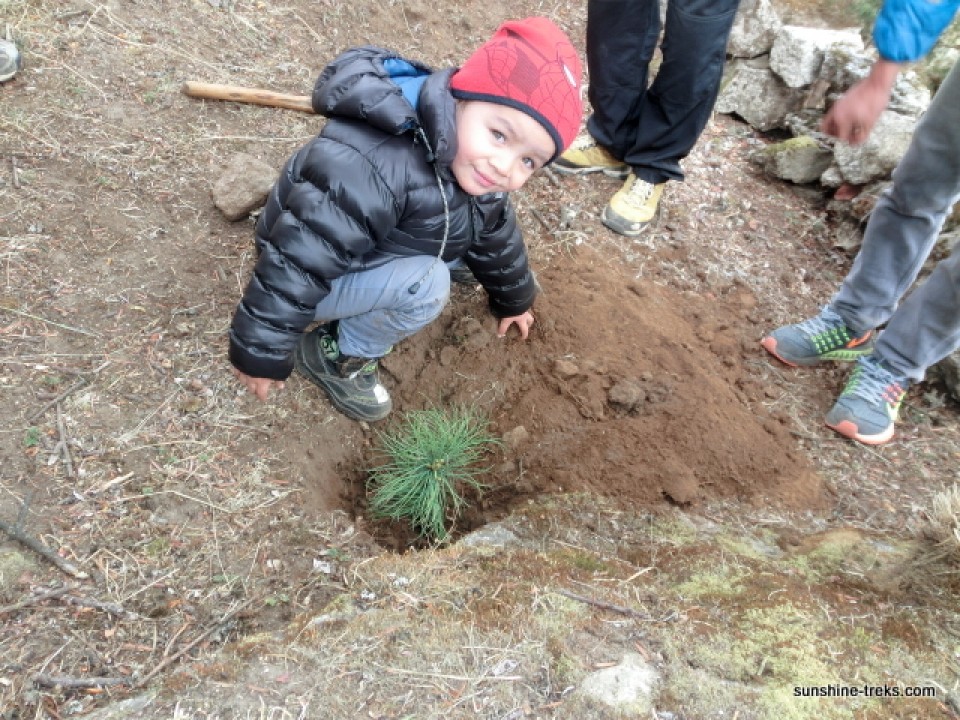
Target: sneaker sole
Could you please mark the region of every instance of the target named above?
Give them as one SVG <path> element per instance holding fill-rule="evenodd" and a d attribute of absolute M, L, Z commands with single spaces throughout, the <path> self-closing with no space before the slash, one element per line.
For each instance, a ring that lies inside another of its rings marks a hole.
<path fill-rule="evenodd" d="M 618 179 L 624 179 L 630 174 L 630 167 L 625 165 L 619 167 L 597 166 L 570 166 L 560 165 L 558 161 L 552 165 L 552 169 L 559 174 L 568 175 L 580 175 L 596 173 L 601 173 L 606 176 Z"/>
<path fill-rule="evenodd" d="M 310 367 L 302 353 L 302 344 L 298 343 L 294 353 L 294 364 L 299 373 L 315 385 L 323 389 L 331 403 L 339 412 L 356 421 L 376 422 L 385 419 L 392 410 L 392 402 L 389 398 L 386 404 L 372 409 L 368 406 L 358 406 L 342 396 L 337 385 L 333 383 L 326 383 L 319 374 L 315 373 Z"/>
<path fill-rule="evenodd" d="M 826 423 L 827 426 L 841 435 L 866 445 L 873 446 L 884 444 L 888 442 L 893 438 L 895 431 L 893 423 L 884 432 L 874 435 L 864 435 L 860 434 L 859 429 L 855 423 L 849 420 L 844 420 L 835 424 Z"/>
<path fill-rule="evenodd" d="M 609 205 L 602 210 L 601 221 L 604 226 L 621 235 L 628 237 L 636 237 L 642 235 L 657 219 L 659 212 L 659 207 L 653 218 L 649 221 L 641 223 L 632 223 L 624 220 L 617 216 L 612 216 L 608 215 Z"/>

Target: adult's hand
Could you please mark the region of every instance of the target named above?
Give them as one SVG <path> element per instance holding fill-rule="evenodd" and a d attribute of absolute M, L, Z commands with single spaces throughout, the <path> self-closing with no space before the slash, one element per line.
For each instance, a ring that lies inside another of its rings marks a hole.
<path fill-rule="evenodd" d="M 881 59 L 875 62 L 867 78 L 855 84 L 834 103 L 821 122 L 821 129 L 826 133 L 852 145 L 859 145 L 866 141 L 880 115 L 888 105 L 893 87 L 900 69 L 900 64 Z"/>

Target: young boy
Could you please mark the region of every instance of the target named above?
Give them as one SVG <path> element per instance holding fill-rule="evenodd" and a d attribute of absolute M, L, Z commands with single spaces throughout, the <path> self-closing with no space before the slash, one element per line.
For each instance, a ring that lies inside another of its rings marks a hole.
<path fill-rule="evenodd" d="M 319 76 L 311 99 L 315 110 L 329 118 L 321 134 L 292 155 L 271 192 L 255 230 L 259 258 L 231 325 L 229 357 L 238 380 L 262 401 L 291 374 L 293 367 L 325 390 L 334 407 L 355 420 L 377 421 L 387 416 L 392 406 L 388 392 L 378 381 L 378 361 L 395 344 L 429 324 L 440 314 L 450 294 L 450 266 L 462 261 L 485 289 L 502 338 L 513 324 L 525 340 L 534 319 L 531 309 L 537 290 L 508 193 L 521 187 L 537 170 L 556 159 L 576 137 L 581 117 L 581 71 L 578 55 L 566 35 L 545 17 L 507 22 L 458 69 L 437 71 L 375 46 L 352 48 L 333 61 Z M 316 320 L 320 325 L 305 335 L 304 330 Z"/>

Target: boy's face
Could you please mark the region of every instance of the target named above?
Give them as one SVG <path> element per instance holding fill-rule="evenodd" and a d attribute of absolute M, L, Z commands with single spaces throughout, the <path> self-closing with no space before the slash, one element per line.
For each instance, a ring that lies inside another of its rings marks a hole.
<path fill-rule="evenodd" d="M 547 130 L 537 121 L 522 111 L 503 105 L 478 101 L 459 101 L 457 105 L 457 124 L 458 150 L 450 167 L 460 187 L 470 195 L 482 195 L 494 192 L 510 192 L 518 189 L 555 154 L 555 145 Z"/>

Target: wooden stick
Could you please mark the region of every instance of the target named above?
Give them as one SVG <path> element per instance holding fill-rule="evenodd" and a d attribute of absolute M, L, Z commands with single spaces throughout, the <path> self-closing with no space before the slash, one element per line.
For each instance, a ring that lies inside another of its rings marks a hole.
<path fill-rule="evenodd" d="M 56 598 L 76 589 L 79 585 L 61 586 L 40 594 L 31 596 L 14 604 L 3 607 L 0 607 L 0 616 L 22 609 L 47 599 Z"/>
<path fill-rule="evenodd" d="M 571 591 L 562 588 L 555 591 L 564 596 L 577 601 L 621 614 L 645 620 L 655 620 L 652 616 L 629 608 L 604 601 L 591 598 L 571 592 Z"/>
<path fill-rule="evenodd" d="M 25 534 L 23 531 L 0 520 L 0 530 L 14 540 L 33 550 L 49 561 L 66 574 L 79 579 L 87 579 L 89 575 L 63 559 L 52 550 L 44 545 L 38 540 Z"/>
<path fill-rule="evenodd" d="M 251 598 L 229 611 L 218 621 L 212 624 L 198 636 L 173 655 L 164 657 L 162 661 L 148 673 L 139 679 L 133 684 L 133 688 L 139 688 L 146 684 L 161 671 L 184 655 L 219 629 L 223 627 L 233 618 L 252 604 L 255 601 Z"/>
<path fill-rule="evenodd" d="M 68 689 L 83 688 L 92 688 L 108 686 L 129 685 L 133 682 L 133 678 L 113 677 L 95 677 L 81 678 L 70 676 L 61 676 L 38 673 L 31 678 L 36 685 L 47 687 L 60 687 Z"/>
<path fill-rule="evenodd" d="M 188 96 L 197 98 L 232 101 L 286 109 L 290 109 L 314 114 L 310 96 L 284 94 L 262 89 L 187 81 L 183 83 L 182 92 Z"/>

